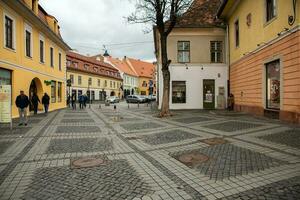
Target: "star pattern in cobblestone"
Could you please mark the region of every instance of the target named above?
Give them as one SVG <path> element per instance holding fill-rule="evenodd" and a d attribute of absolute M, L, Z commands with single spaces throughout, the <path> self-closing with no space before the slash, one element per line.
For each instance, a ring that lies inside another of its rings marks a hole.
<path fill-rule="evenodd" d="M 299 148 L 300 150 L 300 129 L 295 129 L 297 128 L 289 130 L 283 132 L 271 134 L 263 136 L 257 137 L 259 138 L 276 143 L 287 145 L 295 148 Z"/>
<path fill-rule="evenodd" d="M 157 145 L 162 144 L 174 142 L 181 141 L 197 137 L 200 137 L 198 136 L 193 134 L 179 129 L 174 129 L 176 130 L 173 130 L 157 133 L 149 135 L 145 135 L 142 140 L 146 143 L 153 145 Z"/>
<path fill-rule="evenodd" d="M 173 119 L 173 121 L 174 121 L 187 124 L 191 123 L 200 122 L 208 121 L 212 120 L 211 118 L 203 117 L 186 117 L 188 118 L 183 118 Z"/>
<path fill-rule="evenodd" d="M 256 128 L 262 126 L 262 124 L 257 124 L 244 122 L 234 121 L 230 121 L 226 122 L 219 123 L 203 126 L 203 127 L 215 130 L 223 131 L 227 132 L 231 132 L 243 130 L 248 129 Z"/>
<path fill-rule="evenodd" d="M 62 118 L 61 123 L 81 123 L 79 122 L 84 123 L 92 123 L 96 122 L 92 119 L 88 118 L 81 118 L 77 119 L 73 118 L 74 119 L 63 119 Z"/>
<path fill-rule="evenodd" d="M 211 179 L 222 180 L 222 179 L 234 176 L 247 174 L 267 169 L 273 167 L 280 166 L 286 162 L 274 159 L 263 154 L 252 151 L 248 149 L 242 148 L 231 144 L 225 143 L 227 144 L 216 145 L 196 150 L 200 153 L 209 156 L 210 159 L 208 161 L 194 167 L 198 171 L 210 177 Z M 180 156 L 180 152 L 171 156 L 177 158 Z"/>
<path fill-rule="evenodd" d="M 148 129 L 153 129 L 161 127 L 165 127 L 163 125 L 153 122 L 138 122 L 140 123 L 135 123 L 121 124 L 120 126 L 126 130 L 129 131 L 141 130 Z"/>
<path fill-rule="evenodd" d="M 65 199 L 69 200 L 80 199 L 100 199 L 121 200 L 139 198 L 152 193 L 147 183 L 143 182 L 134 169 L 124 160 L 115 160 L 107 165 L 92 168 L 72 169 L 68 167 L 58 167 L 38 169 L 34 174 L 32 184 L 27 189 L 22 199 L 26 200 L 45 199 Z"/>
<path fill-rule="evenodd" d="M 73 138 L 71 139 L 51 139 L 50 143 L 46 152 L 48 154 L 70 153 L 79 152 L 90 152 L 105 151 L 112 150 L 113 148 L 113 141 L 107 138 L 95 138 L 97 139 L 91 138 Z"/>
<path fill-rule="evenodd" d="M 100 128 L 96 126 L 58 126 L 55 132 L 58 133 L 82 133 L 97 132 L 101 132 Z"/>

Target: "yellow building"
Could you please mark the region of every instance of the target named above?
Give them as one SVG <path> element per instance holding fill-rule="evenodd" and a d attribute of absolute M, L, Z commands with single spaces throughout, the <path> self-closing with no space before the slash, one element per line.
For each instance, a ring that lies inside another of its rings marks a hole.
<path fill-rule="evenodd" d="M 98 100 L 103 101 L 106 97 L 111 96 L 117 96 L 121 98 L 122 94 L 122 79 L 120 75 L 119 71 L 112 66 L 108 64 L 91 57 L 84 56 L 79 54 L 75 52 L 67 52 L 67 78 L 71 80 L 71 87 L 67 89 L 71 95 L 75 95 L 76 99 L 83 94 L 87 94 L 91 100 Z"/>
<path fill-rule="evenodd" d="M 137 93 L 141 95 L 150 95 L 150 87 L 154 96 L 156 94 L 156 90 L 155 69 L 155 65 L 152 63 L 147 62 L 136 59 L 130 58 L 125 57 L 124 60 L 138 76 L 138 89 Z"/>
<path fill-rule="evenodd" d="M 68 45 L 61 39 L 58 23 L 54 17 L 50 15 L 38 4 L 38 0 L 13 0 L 1 0 L 0 5 L 0 85 L 12 85 L 12 113 L 13 117 L 18 117 L 18 112 L 14 103 L 17 96 L 22 89 L 29 98 L 35 91 L 40 99 L 45 91 L 51 97 L 49 110 L 61 109 L 65 107 L 65 79 L 66 73 L 65 66 L 66 50 L 70 49 Z M 43 110 L 42 105 L 40 105 L 38 110 Z"/>
<path fill-rule="evenodd" d="M 234 94 L 235 102 L 235 109 L 259 115 L 271 116 L 282 120 L 296 123 L 300 123 L 300 61 L 299 57 L 300 53 L 300 2 L 296 0 L 245 0 L 241 1 L 235 0 L 225 0 L 222 4 L 218 12 L 218 17 L 224 19 L 227 23 L 229 47 L 230 77 L 230 93 Z"/>

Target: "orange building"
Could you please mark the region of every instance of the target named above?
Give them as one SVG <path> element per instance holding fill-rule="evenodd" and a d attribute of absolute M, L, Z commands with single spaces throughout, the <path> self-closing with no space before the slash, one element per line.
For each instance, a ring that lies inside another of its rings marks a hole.
<path fill-rule="evenodd" d="M 218 12 L 218 17 L 226 20 L 229 44 L 230 60 L 230 92 L 234 95 L 235 103 L 235 110 L 247 112 L 262 116 L 267 116 L 285 121 L 296 123 L 300 123 L 300 22 L 299 17 L 300 5 L 300 1 L 272 0 L 263 0 L 259 1 L 247 0 L 240 1 L 232 0 L 224 0 Z"/>

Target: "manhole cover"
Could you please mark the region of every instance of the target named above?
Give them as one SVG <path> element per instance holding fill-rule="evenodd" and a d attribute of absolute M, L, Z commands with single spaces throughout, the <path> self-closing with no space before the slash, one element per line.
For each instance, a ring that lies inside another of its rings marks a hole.
<path fill-rule="evenodd" d="M 188 166 L 193 167 L 209 160 L 209 157 L 205 155 L 198 152 L 193 152 L 189 153 L 183 154 L 178 157 L 178 160 Z"/>
<path fill-rule="evenodd" d="M 210 145 L 215 145 L 228 143 L 228 141 L 222 138 L 212 138 L 208 139 L 201 140 L 199 141 L 207 144 Z"/>
<path fill-rule="evenodd" d="M 96 167 L 102 165 L 104 165 L 108 162 L 100 158 L 92 158 L 88 157 L 90 158 L 82 158 L 75 160 L 72 162 L 71 163 L 71 167 L 74 168 L 85 168 Z"/>

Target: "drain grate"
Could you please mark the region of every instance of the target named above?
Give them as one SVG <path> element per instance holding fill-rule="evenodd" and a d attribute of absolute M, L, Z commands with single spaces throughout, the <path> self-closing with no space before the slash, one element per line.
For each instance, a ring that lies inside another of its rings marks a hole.
<path fill-rule="evenodd" d="M 222 138 L 208 138 L 210 139 L 199 140 L 199 141 L 212 146 L 215 145 L 223 144 L 228 143 L 229 143 L 229 141 Z"/>
<path fill-rule="evenodd" d="M 198 152 L 188 152 L 190 153 L 186 153 L 179 155 L 177 159 L 184 164 L 190 167 L 194 167 L 209 160 L 209 157 L 205 155 Z"/>
<path fill-rule="evenodd" d="M 108 161 L 100 158 L 84 157 L 86 158 L 80 158 L 75 160 L 71 162 L 71 168 L 75 169 L 86 168 L 99 167 L 97 166 L 105 165 L 109 162 Z"/>
<path fill-rule="evenodd" d="M 142 138 L 137 136 L 134 136 L 130 137 L 126 137 L 126 139 L 131 140 L 135 140 L 142 139 Z"/>

